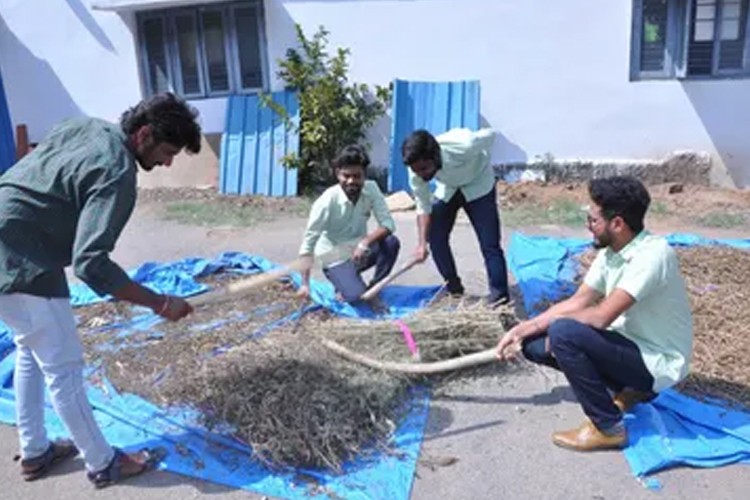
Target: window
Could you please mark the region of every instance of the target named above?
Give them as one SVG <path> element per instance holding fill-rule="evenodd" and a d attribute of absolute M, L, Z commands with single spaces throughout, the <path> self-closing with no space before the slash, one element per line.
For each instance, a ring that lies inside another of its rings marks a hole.
<path fill-rule="evenodd" d="M 748 10 L 750 0 L 634 0 L 634 5 L 631 73 L 634 79 L 675 78 L 723 78 L 743 76 L 750 76 L 750 17 Z"/>
<path fill-rule="evenodd" d="M 144 89 L 148 95 L 171 90 L 189 98 L 199 98 L 257 91 L 264 86 L 264 68 L 265 62 L 262 11 L 262 0 L 248 0 L 242 2 L 145 12 L 138 14 L 140 53 Z"/>

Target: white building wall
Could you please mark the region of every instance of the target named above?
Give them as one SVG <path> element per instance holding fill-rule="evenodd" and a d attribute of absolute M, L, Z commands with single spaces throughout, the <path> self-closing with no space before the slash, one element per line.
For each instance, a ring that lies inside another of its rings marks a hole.
<path fill-rule="evenodd" d="M 480 79 L 482 85 L 482 121 L 500 133 L 493 152 L 494 162 L 526 160 L 549 153 L 558 158 L 657 158 L 678 149 L 702 150 L 711 153 L 718 164 L 726 164 L 736 184 L 750 186 L 750 144 L 746 132 L 750 117 L 750 80 L 678 81 L 629 81 L 631 0 L 522 0 L 264 0 L 271 75 L 275 75 L 278 60 L 295 41 L 294 23 L 300 23 L 309 35 L 321 24 L 330 31 L 331 45 L 351 48 L 351 80 L 384 85 L 394 78 L 418 80 Z M 69 115 L 85 114 L 112 119 L 141 98 L 131 10 L 118 13 L 90 10 L 91 0 L 3 0 L 0 4 L 0 59 L 13 122 L 29 124 L 32 140 L 37 140 L 55 123 Z M 207 132 L 220 132 L 223 125 L 225 98 L 196 101 Z M 374 164 L 386 164 L 390 121 L 385 118 L 371 134 Z M 282 85 L 272 77 L 274 90 Z"/>
<path fill-rule="evenodd" d="M 460 0 L 391 0 L 334 1 L 275 0 L 267 3 L 271 60 L 281 57 L 293 37 L 293 22 L 300 23 L 311 34 L 321 23 L 330 31 L 332 44 L 352 48 L 351 78 L 356 81 L 385 84 L 393 78 L 420 80 L 480 79 L 482 120 L 501 134 L 493 152 L 493 161 L 526 160 L 549 153 L 558 158 L 659 158 L 672 151 L 683 149 L 708 151 L 718 164 L 726 164 L 736 184 L 750 186 L 750 141 L 746 138 L 750 116 L 750 79 L 713 81 L 629 81 L 632 0 Z"/>
<path fill-rule="evenodd" d="M 132 16 L 93 11 L 88 8 L 88 0 L 3 0 L 0 4 L 0 65 L 2 69 L 11 116 L 14 123 L 26 123 L 29 127 L 31 139 L 38 140 L 55 124 L 65 118 L 84 114 L 115 120 L 125 108 L 137 102 L 141 94 L 131 27 Z"/>

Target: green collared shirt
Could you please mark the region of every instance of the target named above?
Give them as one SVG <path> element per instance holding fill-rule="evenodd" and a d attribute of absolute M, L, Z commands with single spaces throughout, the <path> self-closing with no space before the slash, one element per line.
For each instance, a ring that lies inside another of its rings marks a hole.
<path fill-rule="evenodd" d="M 126 145 L 126 136 L 119 126 L 97 119 L 70 119 L 54 128 L 43 142 L 0 177 L 0 293 L 23 293 L 46 297 L 68 297 L 69 293 L 64 268 L 72 264 L 76 276 L 100 294 L 110 293 L 130 281 L 127 274 L 108 257 L 133 210 L 137 194 L 136 185 L 137 168 L 134 157 Z"/>
<path fill-rule="evenodd" d="M 615 330 L 631 340 L 638 346 L 646 366 L 654 379 L 654 390 L 659 391 L 674 385 L 687 375 L 692 356 L 693 334 L 692 315 L 685 284 L 680 272 L 677 256 L 664 238 L 653 235 L 644 230 L 617 253 L 608 248 L 599 251 L 583 282 L 606 296 L 618 288 L 628 293 L 636 302 L 610 325 L 610 329 Z"/>
<path fill-rule="evenodd" d="M 482 129 L 478 131 L 472 131 L 468 129 L 453 129 L 436 137 L 441 149 L 442 167 L 435 176 L 436 187 L 434 193 L 435 199 L 448 202 L 459 189 L 469 203 L 489 193 L 495 187 L 495 175 L 490 163 L 490 151 L 496 135 L 491 129 Z M 409 169 L 409 181 L 415 198 L 417 214 L 431 214 L 433 194 L 430 191 L 429 184 Z"/>
<path fill-rule="evenodd" d="M 313 204 L 302 244 L 300 250 L 300 255 L 329 256 L 329 260 L 336 260 L 332 255 L 339 249 L 346 254 L 349 250 L 340 247 L 353 245 L 367 235 L 367 222 L 373 214 L 378 224 L 393 233 L 395 229 L 395 225 L 386 203 L 385 198 L 376 182 L 367 179 L 356 204 L 351 202 L 343 190 L 338 184 L 327 189 Z"/>

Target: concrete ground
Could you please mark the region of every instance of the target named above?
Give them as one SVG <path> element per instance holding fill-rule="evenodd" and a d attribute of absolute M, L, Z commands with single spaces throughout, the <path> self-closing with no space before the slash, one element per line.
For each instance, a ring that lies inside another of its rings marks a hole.
<path fill-rule="evenodd" d="M 744 465 L 711 470 L 678 469 L 659 474 L 664 489 L 656 493 L 648 490 L 632 477 L 622 452 L 579 454 L 557 448 L 550 441 L 551 431 L 579 425 L 582 414 L 563 377 L 553 371 L 522 364 L 500 368 L 493 376 L 473 379 L 454 386 L 433 398 L 420 461 L 411 494 L 411 499 L 493 499 L 497 498 L 582 499 L 654 498 L 669 499 L 745 499 L 750 489 L 750 470 Z M 214 256 L 222 251 L 237 250 L 260 254 L 278 261 L 286 261 L 295 258 L 304 223 L 302 219 L 281 220 L 248 229 L 204 229 L 160 220 L 149 207 L 139 207 L 123 235 L 113 257 L 127 269 L 149 260 L 169 261 L 189 256 Z M 129 498 L 171 500 L 202 497 L 227 498 L 262 498 L 258 495 L 167 473 L 155 472 L 102 491 L 94 491 L 86 480 L 80 460 L 64 464 L 55 475 L 35 483 L 27 484 L 20 479 L 17 464 L 10 459 L 17 451 L 15 428 L 0 425 L 0 467 L 0 482 L 4 490 L 1 498 L 45 500 L 51 495 L 57 499 L 122 499 Z M 456 260 L 471 293 L 483 293 L 484 281 L 483 264 L 473 232 L 465 219 L 459 219 L 453 238 Z M 413 213 L 397 214 L 398 232 L 406 252 L 413 247 L 416 235 Z M 398 282 L 413 284 L 436 284 L 440 277 L 429 263 L 413 270 Z M 586 235 L 582 230 L 547 226 L 522 229 L 527 234 Z M 446 459 L 458 459 L 451 466 L 430 466 Z M 509 227 L 503 235 L 507 238 L 514 229 Z M 723 231 L 721 236 L 733 236 Z"/>

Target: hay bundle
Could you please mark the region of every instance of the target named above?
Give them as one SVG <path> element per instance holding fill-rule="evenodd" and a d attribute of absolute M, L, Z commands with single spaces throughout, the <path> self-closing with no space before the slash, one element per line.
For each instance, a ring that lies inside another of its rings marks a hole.
<path fill-rule="evenodd" d="M 478 301 L 447 299 L 447 298 L 400 321 L 382 320 L 364 322 L 347 319 L 336 319 L 326 322 L 312 323 L 304 327 L 307 331 L 322 338 L 325 345 L 349 359 L 374 367 L 396 372 L 426 375 L 440 373 L 484 363 L 494 360 L 493 350 L 502 334 L 517 322 L 514 312 L 508 307 L 493 309 Z M 405 327 L 413 337 L 419 354 L 419 363 L 406 363 L 414 359 L 404 332 Z"/>
<path fill-rule="evenodd" d="M 375 450 L 388 450 L 392 434 L 408 408 L 405 404 L 412 379 L 350 362 L 325 349 L 320 341 L 332 340 L 382 360 L 407 360 L 411 359 L 399 326 L 390 319 L 359 321 L 331 318 L 324 312 L 307 316 L 300 324 L 282 326 L 263 338 L 249 341 L 247 336 L 261 326 L 300 309 L 293 290 L 279 283 L 236 301 L 198 309 L 195 314 L 176 324 L 162 323 L 123 335 L 119 328 L 83 328 L 89 360 L 101 362 L 106 374 L 118 390 L 138 394 L 159 404 L 187 406 L 197 410 L 204 425 L 218 432 L 228 433 L 252 447 L 256 458 L 273 468 L 324 468 L 338 473 L 346 461 Z M 509 309 L 495 311 L 476 302 L 443 300 L 403 320 L 416 339 L 423 361 L 438 361 L 493 349 L 499 337 L 515 318 Z M 92 312 L 84 310 L 82 316 L 102 315 L 101 305 Z M 271 311 L 260 315 L 236 315 L 261 310 Z M 116 315 L 111 310 L 106 316 L 114 326 Z M 227 348 L 216 356 L 218 347 Z"/>
<path fill-rule="evenodd" d="M 292 335 L 287 332 L 274 332 L 273 336 L 248 344 L 225 355 L 204 363 L 200 370 L 191 374 L 179 384 L 170 384 L 163 390 L 170 401 L 190 405 L 199 411 L 204 425 L 211 429 L 229 428 L 229 432 L 252 447 L 255 457 L 272 468 L 323 468 L 339 473 L 345 461 L 376 451 L 389 449 L 389 439 L 406 410 L 404 403 L 409 384 L 406 379 L 351 364 L 327 354 L 320 345 L 298 335 Z"/>
<path fill-rule="evenodd" d="M 405 403 L 412 380 L 404 376 L 350 362 L 334 354 L 317 341 L 333 340 L 377 360 L 408 361 L 411 355 L 404 342 L 400 328 L 393 320 L 355 320 L 313 315 L 304 320 L 298 328 L 288 327 L 204 363 L 199 371 L 190 374 L 178 384 L 165 384 L 160 392 L 172 403 L 187 404 L 198 410 L 206 427 L 218 429 L 228 425 L 232 434 L 252 447 L 256 456 L 270 467 L 323 468 L 337 472 L 348 459 L 365 456 L 373 450 L 389 450 L 389 439 L 407 409 Z M 440 361 L 493 349 L 499 337 L 516 318 L 508 309 L 492 310 L 479 303 L 444 300 L 403 320 L 416 339 L 423 361 Z"/>
<path fill-rule="evenodd" d="M 750 366 L 747 362 L 750 357 L 750 297 L 746 284 L 750 279 L 750 252 L 728 247 L 704 247 L 680 248 L 676 250 L 687 288 L 693 314 L 694 328 L 694 349 L 690 375 L 677 388 L 696 397 L 715 397 L 750 408 Z M 581 278 L 593 259 L 594 251 L 589 251 L 580 256 Z"/>
<path fill-rule="evenodd" d="M 301 307 L 290 284 L 279 282 L 251 294 L 243 296 L 235 300 L 199 308 L 189 317 L 174 323 L 164 321 L 124 330 L 123 322 L 138 317 L 137 309 L 125 309 L 121 303 L 105 303 L 79 308 L 77 312 L 87 363 L 101 366 L 103 373 L 118 391 L 136 394 L 157 403 L 170 403 L 162 388 L 173 383 L 180 384 L 203 360 L 213 355 L 216 350 L 230 348 L 246 342 L 251 335 L 268 324 L 286 317 Z M 216 274 L 200 281 L 212 285 L 227 283 L 244 277 L 236 274 Z"/>

